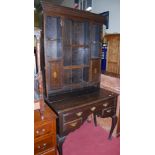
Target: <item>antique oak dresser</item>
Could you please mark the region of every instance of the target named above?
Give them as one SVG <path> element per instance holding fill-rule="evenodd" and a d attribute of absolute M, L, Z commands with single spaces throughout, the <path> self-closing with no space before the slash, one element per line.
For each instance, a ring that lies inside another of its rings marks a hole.
<path fill-rule="evenodd" d="M 103 17 L 93 13 L 88 12 L 60 6 L 52 5 L 53 4 L 42 2 L 43 16 L 43 51 L 44 59 L 42 64 L 43 72 L 44 89 L 45 99 L 46 102 L 49 106 L 58 116 L 56 121 L 57 131 L 57 141 L 59 154 L 62 155 L 62 145 L 64 141 L 66 136 L 71 132 L 80 127 L 90 114 L 94 114 L 94 122 L 96 126 L 96 116 L 105 117 L 112 117 L 112 123 L 109 138 L 110 139 L 112 135 L 113 130 L 116 124 L 117 120 L 116 114 L 117 94 L 105 90 L 100 88 L 100 74 L 101 44 Z"/>

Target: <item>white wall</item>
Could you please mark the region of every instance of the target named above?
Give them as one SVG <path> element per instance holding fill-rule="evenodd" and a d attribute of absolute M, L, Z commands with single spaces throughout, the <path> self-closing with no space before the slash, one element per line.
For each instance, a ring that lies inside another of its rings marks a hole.
<path fill-rule="evenodd" d="M 65 0 L 60 4 L 64 6 L 73 8 L 74 0 Z"/>
<path fill-rule="evenodd" d="M 101 13 L 107 11 L 109 11 L 109 29 L 106 30 L 107 33 L 120 33 L 120 0 L 93 0 L 92 7 L 92 12 L 95 13 Z"/>
<path fill-rule="evenodd" d="M 106 29 L 106 33 L 120 33 L 120 0 L 92 0 L 92 10 L 91 12 L 99 14 L 98 13 L 106 12 L 104 11 L 109 11 L 109 29 Z M 64 0 L 61 5 L 69 7 L 73 7 L 74 1 L 75 0 Z"/>

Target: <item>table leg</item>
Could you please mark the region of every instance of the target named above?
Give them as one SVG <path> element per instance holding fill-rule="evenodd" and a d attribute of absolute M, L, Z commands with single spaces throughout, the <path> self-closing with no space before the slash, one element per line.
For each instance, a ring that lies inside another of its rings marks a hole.
<path fill-rule="evenodd" d="M 112 134 L 117 122 L 117 116 L 115 115 L 113 116 L 112 117 L 112 123 L 111 128 L 108 139 L 110 139 L 108 140 L 112 139 Z"/>
<path fill-rule="evenodd" d="M 62 146 L 65 140 L 65 137 L 57 137 L 58 145 L 58 149 L 59 155 L 63 155 L 63 151 Z"/>
<path fill-rule="evenodd" d="M 94 113 L 93 112 L 94 122 L 95 126 L 97 126 L 96 116 L 98 116 Z"/>

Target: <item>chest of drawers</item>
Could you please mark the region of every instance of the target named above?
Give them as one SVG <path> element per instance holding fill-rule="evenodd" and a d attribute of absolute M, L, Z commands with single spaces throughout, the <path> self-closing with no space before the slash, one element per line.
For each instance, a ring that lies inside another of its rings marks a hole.
<path fill-rule="evenodd" d="M 39 110 L 35 110 L 34 113 L 34 154 L 37 155 L 56 155 L 56 122 L 56 116 L 52 110 L 46 105 L 45 108 L 44 114 L 44 118 L 42 121 L 41 119 Z"/>

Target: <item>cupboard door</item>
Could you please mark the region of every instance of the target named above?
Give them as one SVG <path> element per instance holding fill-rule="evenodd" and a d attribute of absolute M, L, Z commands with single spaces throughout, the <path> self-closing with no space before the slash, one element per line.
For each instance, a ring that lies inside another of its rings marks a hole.
<path fill-rule="evenodd" d="M 93 59 L 95 60 L 91 60 L 91 81 L 94 82 L 99 82 L 100 80 L 100 73 L 101 75 L 100 70 L 100 59 Z"/>
<path fill-rule="evenodd" d="M 46 76 L 47 78 L 48 83 L 47 86 L 48 91 L 55 90 L 53 89 L 58 89 L 62 87 L 62 62 L 60 61 L 52 61 L 52 62 L 50 61 L 48 65 L 48 68 Z"/>

